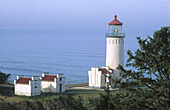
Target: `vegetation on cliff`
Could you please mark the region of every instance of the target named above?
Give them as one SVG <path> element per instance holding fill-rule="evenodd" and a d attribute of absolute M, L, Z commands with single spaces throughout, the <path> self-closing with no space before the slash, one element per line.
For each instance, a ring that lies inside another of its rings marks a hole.
<path fill-rule="evenodd" d="M 2 84 L 6 82 L 10 76 L 12 74 L 8 73 L 10 74 L 6 74 L 0 71 L 0 84 Z"/>

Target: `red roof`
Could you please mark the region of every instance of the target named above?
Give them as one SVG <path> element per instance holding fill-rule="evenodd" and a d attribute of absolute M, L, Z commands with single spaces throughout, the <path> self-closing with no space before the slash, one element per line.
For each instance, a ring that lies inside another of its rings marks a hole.
<path fill-rule="evenodd" d="M 114 16 L 115 19 L 109 23 L 107 24 L 112 25 L 122 25 L 124 23 L 121 23 L 121 22 L 117 20 L 117 15 Z"/>
<path fill-rule="evenodd" d="M 102 71 L 102 74 L 112 74 L 112 72 L 110 72 L 106 69 L 104 68 L 100 68 L 99 71 Z M 110 70 L 110 69 L 109 68 L 109 70 Z"/>
<path fill-rule="evenodd" d="M 113 71 L 113 69 L 111 68 L 108 69 Z"/>
<path fill-rule="evenodd" d="M 15 82 L 17 83 L 15 84 L 29 84 L 29 80 L 32 80 L 32 78 L 21 78 Z"/>
<path fill-rule="evenodd" d="M 41 81 L 50 81 L 54 82 L 54 78 L 58 78 L 57 77 L 56 75 L 47 75 L 41 79 L 43 80 Z"/>

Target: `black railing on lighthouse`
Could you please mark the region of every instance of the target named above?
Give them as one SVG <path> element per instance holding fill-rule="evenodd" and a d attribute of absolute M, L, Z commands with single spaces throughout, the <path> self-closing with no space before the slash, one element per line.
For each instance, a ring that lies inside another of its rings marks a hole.
<path fill-rule="evenodd" d="M 106 36 L 109 37 L 115 36 L 120 37 L 124 37 L 125 35 L 125 33 L 106 33 Z"/>

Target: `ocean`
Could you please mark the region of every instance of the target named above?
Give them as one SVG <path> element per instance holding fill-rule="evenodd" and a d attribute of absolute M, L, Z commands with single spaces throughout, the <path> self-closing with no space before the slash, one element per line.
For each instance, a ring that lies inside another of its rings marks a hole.
<path fill-rule="evenodd" d="M 40 76 L 44 72 L 48 72 L 53 75 L 59 73 L 63 73 L 66 78 L 66 81 L 84 80 L 88 81 L 88 71 L 93 67 L 98 67 L 105 66 L 106 38 L 104 32 L 77 32 L 51 31 L 43 30 L 39 31 L 23 30 L 1 30 L 0 33 L 0 71 L 7 73 L 11 73 L 11 77 L 10 77 L 9 81 L 13 83 L 13 80 L 16 79 L 17 75 L 23 75 L 26 77 L 30 77 L 33 75 Z M 125 57 L 125 64 L 128 57 L 126 53 L 128 49 L 135 51 L 139 47 L 136 38 L 140 34 L 126 34 L 125 39 L 125 47 L 124 51 Z"/>

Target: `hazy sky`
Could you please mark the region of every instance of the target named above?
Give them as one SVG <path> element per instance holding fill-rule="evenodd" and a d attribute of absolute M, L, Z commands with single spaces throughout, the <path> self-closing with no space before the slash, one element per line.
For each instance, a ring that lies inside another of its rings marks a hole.
<path fill-rule="evenodd" d="M 81 30 L 90 31 L 103 31 L 107 30 L 107 23 L 112 20 L 115 13 L 117 14 L 119 20 L 124 23 L 124 30 L 130 32 L 136 31 L 137 32 L 147 32 L 159 29 L 162 26 L 170 26 L 170 0 L 0 0 L 0 29 L 43 29 L 66 30 L 70 30 L 83 31 Z"/>

